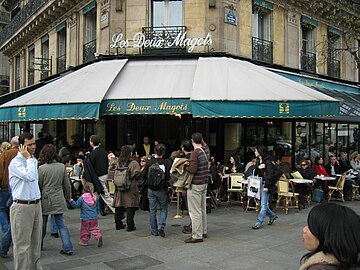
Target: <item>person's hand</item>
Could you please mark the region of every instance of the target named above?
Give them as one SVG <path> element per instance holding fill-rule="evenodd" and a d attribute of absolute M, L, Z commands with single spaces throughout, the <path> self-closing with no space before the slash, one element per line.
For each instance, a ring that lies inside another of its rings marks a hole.
<path fill-rule="evenodd" d="M 263 164 L 261 164 L 257 167 L 260 169 L 264 169 L 266 167 L 265 164 L 261 163 Z"/>
<path fill-rule="evenodd" d="M 268 192 L 268 188 L 264 188 L 263 190 L 264 192 Z"/>
<path fill-rule="evenodd" d="M 31 158 L 31 154 L 28 152 L 27 147 L 27 146 L 21 144 L 19 147 L 19 152 L 27 159 Z"/>

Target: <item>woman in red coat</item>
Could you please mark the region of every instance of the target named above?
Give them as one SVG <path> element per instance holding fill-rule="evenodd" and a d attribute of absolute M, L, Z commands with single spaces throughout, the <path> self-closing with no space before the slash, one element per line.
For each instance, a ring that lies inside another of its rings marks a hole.
<path fill-rule="evenodd" d="M 317 175 L 329 176 L 323 164 L 323 158 L 321 156 L 317 156 L 315 159 L 314 164 L 314 169 Z"/>

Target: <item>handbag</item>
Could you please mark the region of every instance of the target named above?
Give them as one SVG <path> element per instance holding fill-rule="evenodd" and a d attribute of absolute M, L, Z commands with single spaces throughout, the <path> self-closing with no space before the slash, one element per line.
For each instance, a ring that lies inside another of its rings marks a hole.
<path fill-rule="evenodd" d="M 324 196 L 324 192 L 321 188 L 321 187 L 314 189 L 312 197 L 312 201 L 318 203 L 319 203 L 323 200 Z"/>
<path fill-rule="evenodd" d="M 262 181 L 262 177 L 254 176 L 250 176 L 249 175 L 248 180 L 247 197 L 252 197 L 257 199 L 260 200 L 261 196 Z"/>
<path fill-rule="evenodd" d="M 144 185 L 142 188 L 142 190 L 139 203 L 139 208 L 144 211 L 150 211 L 149 207 L 148 192 L 147 186 Z"/>

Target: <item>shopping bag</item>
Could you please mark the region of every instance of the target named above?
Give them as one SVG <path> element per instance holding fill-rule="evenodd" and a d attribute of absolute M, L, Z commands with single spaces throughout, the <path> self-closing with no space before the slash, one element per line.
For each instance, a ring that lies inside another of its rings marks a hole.
<path fill-rule="evenodd" d="M 257 199 L 260 200 L 261 196 L 262 178 L 257 176 L 249 176 L 248 179 L 248 184 L 247 195 L 248 197 L 252 197 Z"/>
<path fill-rule="evenodd" d="M 323 200 L 324 196 L 324 192 L 320 187 L 315 189 L 314 189 L 312 197 L 312 201 L 318 203 L 319 203 Z"/>

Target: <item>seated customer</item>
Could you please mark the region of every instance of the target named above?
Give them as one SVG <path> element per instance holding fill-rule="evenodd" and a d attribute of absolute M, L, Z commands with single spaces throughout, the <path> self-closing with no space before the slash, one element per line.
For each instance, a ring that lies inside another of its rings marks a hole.
<path fill-rule="evenodd" d="M 331 155 L 329 164 L 326 165 L 325 168 L 329 176 L 336 176 L 338 174 L 342 174 L 343 172 L 336 157 L 337 156 Z"/>
<path fill-rule="evenodd" d="M 326 170 L 323 164 L 324 160 L 323 161 L 323 157 L 319 156 L 317 156 L 314 161 L 314 169 L 317 175 L 329 176 L 329 175 Z"/>
<path fill-rule="evenodd" d="M 297 186 L 297 190 L 299 193 L 299 201 L 300 199 L 299 205 L 299 209 L 303 209 L 306 208 L 305 199 L 307 194 L 311 193 L 312 186 L 308 184 L 300 184 L 298 185 Z M 316 172 L 311 168 L 307 165 L 310 165 L 305 161 L 307 160 L 303 160 L 300 162 L 300 166 L 299 173 L 302 175 L 303 179 L 307 179 L 312 180 L 316 176 Z"/>

